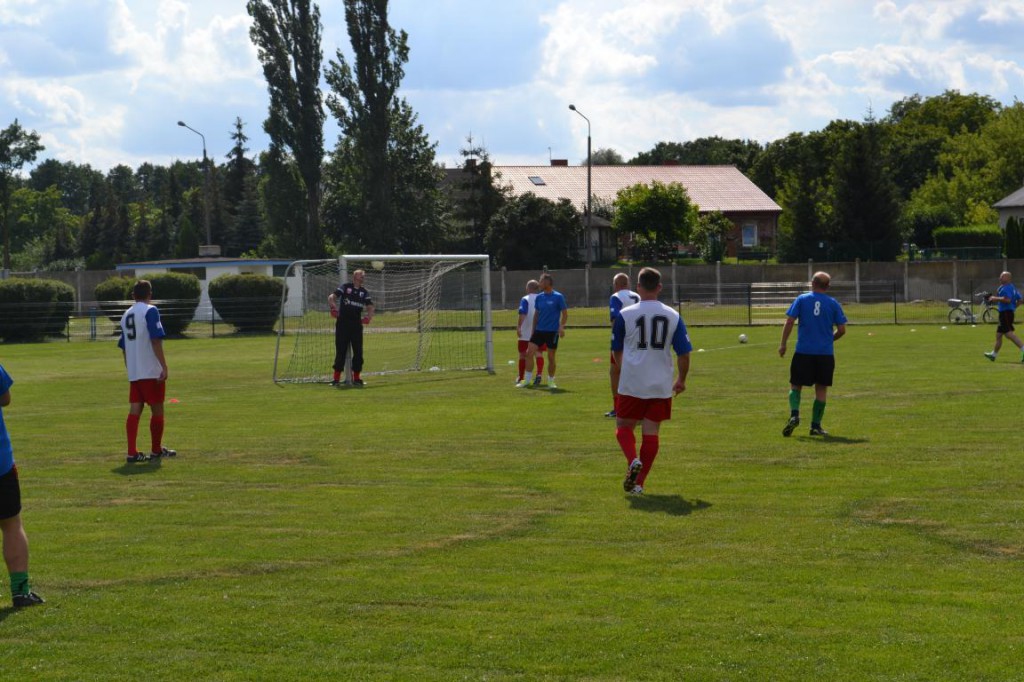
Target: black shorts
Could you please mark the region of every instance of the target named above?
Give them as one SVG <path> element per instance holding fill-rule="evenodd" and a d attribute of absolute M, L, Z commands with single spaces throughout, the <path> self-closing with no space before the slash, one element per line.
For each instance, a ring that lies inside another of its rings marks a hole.
<path fill-rule="evenodd" d="M 997 333 L 1005 334 L 1015 331 L 1014 323 L 1015 319 L 1015 311 L 1011 310 L 1007 310 L 1005 311 L 999 311 Z"/>
<path fill-rule="evenodd" d="M 559 338 L 559 334 L 557 331 L 553 332 L 541 331 L 535 331 L 530 339 L 530 343 L 537 345 L 538 347 L 542 347 L 546 345 L 548 349 L 552 350 L 557 349 Z"/>
<path fill-rule="evenodd" d="M 795 386 L 832 385 L 835 365 L 835 359 L 833 355 L 811 355 L 799 353 L 795 353 L 792 358 L 790 370 L 790 384 Z"/>
<path fill-rule="evenodd" d="M 21 513 L 21 495 L 19 481 L 16 465 L 10 471 L 0 477 L 0 520 L 11 518 Z"/>

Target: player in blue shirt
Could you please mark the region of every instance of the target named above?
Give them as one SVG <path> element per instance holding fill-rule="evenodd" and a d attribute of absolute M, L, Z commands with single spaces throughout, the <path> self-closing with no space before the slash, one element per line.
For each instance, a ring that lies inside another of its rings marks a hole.
<path fill-rule="evenodd" d="M 520 388 L 530 387 L 536 356 L 541 346 L 547 345 L 548 389 L 557 389 L 555 377 L 556 367 L 556 352 L 560 338 L 564 337 L 568 306 L 563 295 L 553 289 L 553 277 L 548 273 L 543 273 L 539 279 L 542 291 L 534 300 L 535 312 L 532 332 L 527 350 L 526 369 L 523 380 L 515 385 Z"/>
<path fill-rule="evenodd" d="M 797 347 L 791 362 L 789 400 L 791 415 L 783 431 L 783 436 L 789 437 L 800 423 L 799 412 L 802 387 L 813 385 L 815 389 L 810 435 L 828 436 L 820 424 L 825 410 L 828 387 L 832 385 L 835 364 L 834 355 L 834 342 L 844 335 L 847 319 L 838 301 L 824 293 L 830 288 L 830 274 L 823 272 L 816 272 L 811 281 L 812 291 L 797 297 L 788 310 L 779 350 L 780 357 L 784 357 L 787 350 L 787 342 L 795 323 L 799 320 Z"/>
<path fill-rule="evenodd" d="M 11 404 L 10 389 L 14 381 L 2 366 L 0 367 L 0 531 L 3 537 L 3 556 L 9 572 L 13 607 L 18 608 L 36 605 L 44 603 L 43 599 L 31 591 L 28 574 L 29 552 L 28 540 L 21 521 L 21 494 L 17 468 L 14 461 L 11 440 L 5 424 L 3 408 Z"/>
<path fill-rule="evenodd" d="M 1016 307 L 1020 304 L 1022 297 L 1020 293 L 1011 282 L 1011 272 L 1003 271 L 1000 276 L 999 281 L 1000 285 L 996 294 L 990 297 L 988 301 L 994 301 L 998 303 L 999 323 L 996 332 L 996 338 L 994 347 L 992 351 L 984 354 L 990 361 L 995 361 L 1002 344 L 1002 340 L 1004 336 L 1008 338 L 1022 351 L 1021 362 L 1024 362 L 1024 344 L 1015 333 L 1014 321 Z"/>

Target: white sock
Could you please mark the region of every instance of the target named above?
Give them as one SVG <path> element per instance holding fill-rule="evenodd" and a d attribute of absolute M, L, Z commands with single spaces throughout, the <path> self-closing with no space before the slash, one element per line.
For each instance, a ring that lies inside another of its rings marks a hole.
<path fill-rule="evenodd" d="M 532 378 L 532 372 L 525 372 L 524 375 L 524 381 L 526 382 L 530 382 Z"/>

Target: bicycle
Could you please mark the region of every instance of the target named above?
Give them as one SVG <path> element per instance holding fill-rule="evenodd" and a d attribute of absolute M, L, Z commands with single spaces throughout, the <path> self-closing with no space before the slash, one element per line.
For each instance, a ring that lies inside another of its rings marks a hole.
<path fill-rule="evenodd" d="M 996 322 L 998 318 L 998 310 L 995 304 L 990 303 L 991 293 L 984 291 L 974 295 L 984 303 L 984 311 L 979 315 L 974 314 L 971 301 L 954 298 L 948 299 L 947 302 L 951 309 L 948 314 L 949 322 L 955 324 L 976 324 L 980 318 L 981 322 L 988 324 Z"/>

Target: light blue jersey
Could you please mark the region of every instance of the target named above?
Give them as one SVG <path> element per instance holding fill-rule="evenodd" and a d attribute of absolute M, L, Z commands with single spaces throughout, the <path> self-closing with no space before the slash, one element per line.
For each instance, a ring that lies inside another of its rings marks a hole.
<path fill-rule="evenodd" d="M 1000 297 L 1005 297 L 1009 299 L 1009 303 L 1001 301 L 998 304 L 998 312 L 1014 311 L 1019 304 L 1022 298 L 1020 293 L 1012 283 L 1007 283 L 1000 286 L 996 295 Z"/>
<path fill-rule="evenodd" d="M 830 296 L 817 292 L 808 292 L 797 297 L 785 315 L 798 321 L 798 339 L 795 352 L 807 355 L 834 355 L 833 328 L 838 325 L 846 324 L 847 319 L 838 301 Z"/>
<path fill-rule="evenodd" d="M 14 465 L 13 452 L 13 448 L 4 419 L 2 407 L 0 410 L 0 475 L 4 475 L 10 471 Z M 10 389 L 14 381 L 2 366 L 0 367 L 0 396 L 6 394 Z"/>
<path fill-rule="evenodd" d="M 554 290 L 549 293 L 539 293 L 534 302 L 536 313 L 536 324 L 535 331 L 540 332 L 558 332 L 561 321 L 561 312 L 568 309 L 564 296 L 560 293 Z"/>

